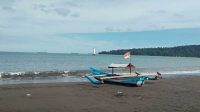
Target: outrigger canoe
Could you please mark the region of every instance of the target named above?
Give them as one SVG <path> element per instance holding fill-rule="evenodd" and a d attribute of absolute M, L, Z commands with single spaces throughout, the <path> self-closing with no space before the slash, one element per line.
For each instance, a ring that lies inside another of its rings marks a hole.
<path fill-rule="evenodd" d="M 105 72 L 97 70 L 91 67 L 89 68 L 92 73 L 91 75 L 86 74 L 85 76 L 91 83 L 96 84 L 110 83 L 119 84 L 134 86 L 142 86 L 144 84 L 145 80 L 150 80 L 148 79 L 155 80 L 156 80 L 163 77 L 161 75 L 158 71 L 156 74 L 142 74 L 135 72 L 136 73 L 132 73 L 132 70 L 135 69 L 135 66 L 131 64 L 131 52 L 128 52 L 124 54 L 124 58 L 129 60 L 130 61 L 129 64 L 112 64 L 107 67 L 112 69 L 112 73 Z M 116 68 L 120 68 L 129 69 L 130 73 L 120 73 L 118 74 L 114 73 L 114 69 Z"/>
<path fill-rule="evenodd" d="M 127 64 L 112 64 L 108 67 L 111 68 L 112 68 L 112 73 L 105 72 L 98 70 L 95 69 L 91 67 L 89 68 L 92 73 L 93 74 L 86 74 L 85 76 L 91 83 L 96 84 L 104 84 L 102 83 L 117 84 L 133 86 L 142 86 L 144 84 L 145 80 L 148 80 L 148 77 L 144 76 L 137 76 L 137 74 L 135 73 L 131 73 L 131 69 L 135 68 L 134 67 L 131 63 Z M 130 73 L 126 74 L 115 74 L 114 72 L 114 68 L 128 68 L 130 69 Z"/>
<path fill-rule="evenodd" d="M 112 70 L 112 73 L 106 72 L 101 71 L 91 67 L 89 69 L 93 75 L 97 77 L 97 76 L 101 77 L 100 76 L 104 77 L 102 76 L 113 76 L 114 77 L 118 76 L 121 77 L 119 76 L 126 77 L 141 76 L 149 77 L 148 78 L 148 80 L 155 80 L 162 79 L 162 77 L 161 73 L 157 72 L 158 73 L 140 73 L 136 72 L 132 73 L 122 73 L 118 74 L 114 73 L 114 70 Z M 111 67 L 110 65 L 109 67 Z"/>
<path fill-rule="evenodd" d="M 102 84 L 106 83 L 113 84 L 118 84 L 130 86 L 136 86 L 141 87 L 144 83 L 147 77 L 143 76 L 129 77 L 120 78 L 108 77 L 104 78 L 100 77 L 96 77 L 86 74 L 85 76 L 91 83 L 96 84 Z"/>

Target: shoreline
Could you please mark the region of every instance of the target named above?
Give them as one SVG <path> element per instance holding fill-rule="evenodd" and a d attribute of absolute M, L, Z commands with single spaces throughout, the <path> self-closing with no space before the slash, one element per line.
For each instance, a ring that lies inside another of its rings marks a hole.
<path fill-rule="evenodd" d="M 70 84 L 68 85 L 73 84 L 90 84 L 94 86 L 96 85 L 94 84 L 93 84 L 84 77 L 76 76 L 67 76 L 65 77 L 70 79 L 73 78 L 79 78 L 83 80 L 75 81 L 55 81 L 39 82 L 31 82 L 32 79 L 33 80 L 37 80 L 37 78 L 41 79 L 42 80 L 46 80 L 46 78 L 50 78 L 48 77 L 43 77 L 27 78 L 22 78 L 21 81 L 24 80 L 28 81 L 26 82 L 19 83 L 15 83 L 1 84 L 0 82 L 0 87 L 3 86 L 8 86 L 12 85 L 10 86 L 14 85 L 12 86 L 19 85 L 38 85 L 36 84 L 41 85 L 47 85 L 62 84 Z M 199 78 L 200 78 L 200 74 L 186 74 L 188 75 L 182 74 L 184 75 L 174 76 L 167 76 L 167 77 L 165 76 L 161 79 L 158 80 L 163 80 L 168 79 L 166 80 L 181 78 L 181 79 L 184 78 L 191 78 L 189 77 L 196 78 L 194 77 Z M 145 83 L 146 86 L 146 81 L 148 85 L 148 82 L 159 81 L 157 80 L 146 80 Z M 2 79 L 5 80 L 20 80 L 19 78 L 15 79 L 5 78 L 7 79 Z M 49 76 L 52 78 L 51 80 L 56 80 L 55 78 L 63 78 L 61 77 L 56 77 L 52 76 L 54 77 Z M 119 83 L 119 86 L 124 86 L 126 87 L 126 85 L 120 85 Z M 115 85 L 116 84 L 112 84 L 110 85 Z M 131 87 L 132 86 L 127 86 L 127 87 Z M 109 85 L 110 84 L 107 84 L 105 85 Z M 1 78 L 0 80 L 1 82 Z M 30 82 L 28 82 L 29 80 Z"/>
<path fill-rule="evenodd" d="M 47 112 L 52 111 L 67 112 L 65 111 L 75 112 L 79 111 L 84 112 L 93 112 L 91 111 L 100 112 L 104 111 L 113 112 L 147 112 L 145 111 L 152 112 L 171 112 L 196 112 L 200 111 L 200 102 L 199 98 L 200 90 L 200 76 L 191 76 L 189 77 L 169 78 L 165 78 L 160 80 L 152 81 L 147 81 L 143 87 L 129 87 L 125 86 L 108 84 L 98 85 L 93 85 L 89 83 L 57 83 L 35 84 L 29 84 L 7 85 L 0 85 L 0 111 L 5 112 L 14 112 L 18 111 L 23 112 Z M 116 94 L 120 92 L 123 94 Z"/>
<path fill-rule="evenodd" d="M 55 71 L 37 72 L 12 72 L 12 74 L 4 74 L 3 77 L 1 73 L 0 76 L 0 85 L 10 85 L 15 84 L 13 85 L 24 84 L 38 84 L 42 83 L 46 84 L 51 83 L 68 83 L 75 82 L 79 83 L 84 82 L 89 82 L 84 76 L 84 74 L 88 74 L 91 72 L 88 70 L 78 70 L 74 71 Z M 185 72 L 181 74 L 165 74 L 161 73 L 164 79 L 165 78 L 174 78 L 187 77 L 200 76 L 200 73 L 191 73 Z M 148 73 L 143 73 L 146 74 Z"/>
<path fill-rule="evenodd" d="M 75 70 L 67 71 L 69 70 L 62 71 L 54 70 L 56 71 L 51 70 L 53 71 L 36 71 L 20 72 L 0 72 L 0 79 L 7 78 L 14 78 L 12 79 L 21 78 L 29 78 L 40 77 L 59 76 L 63 77 L 70 76 L 78 76 L 82 77 L 85 73 L 86 74 L 92 73 L 88 70 Z M 152 71 L 153 74 L 155 72 L 159 72 L 165 75 L 186 75 L 190 74 L 188 75 L 195 74 L 200 74 L 200 70 L 187 70 L 173 71 L 169 71 L 155 70 L 157 71 Z M 151 73 L 151 72 L 146 71 L 146 70 L 141 71 L 136 70 L 132 72 L 138 72 L 142 74 L 144 74 Z M 111 72 L 110 70 L 109 70 L 102 70 L 100 71 Z"/>

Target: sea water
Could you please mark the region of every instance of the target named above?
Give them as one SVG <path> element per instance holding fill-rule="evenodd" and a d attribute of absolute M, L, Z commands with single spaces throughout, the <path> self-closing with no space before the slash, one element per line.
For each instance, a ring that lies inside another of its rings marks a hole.
<path fill-rule="evenodd" d="M 33 72 L 48 71 L 61 71 L 82 70 L 86 70 L 90 67 L 93 67 L 97 69 L 107 70 L 109 65 L 112 63 L 129 63 L 129 60 L 124 59 L 122 55 L 96 55 L 94 56 L 90 54 L 70 54 L 48 53 L 16 53 L 4 52 L 0 52 L 0 72 L 29 72 L 29 71 Z M 142 72 L 157 72 L 157 71 L 167 75 L 172 74 L 178 75 L 179 74 L 199 74 L 200 72 L 200 58 L 188 57 L 176 57 L 154 56 L 142 56 L 134 55 L 131 57 L 131 61 L 136 67 L 135 71 Z"/>
<path fill-rule="evenodd" d="M 20 72 L 25 71 L 23 72 L 32 71 L 47 71 L 62 70 L 60 71 L 67 70 L 67 71 L 74 70 L 86 70 L 90 67 L 94 67 L 98 69 L 107 69 L 108 65 L 112 63 L 129 63 L 129 60 L 125 60 L 122 55 L 96 55 L 94 56 L 90 54 L 67 54 L 45 53 L 2 53 L 1 51 L 0 56 L 0 72 Z M 155 71 L 172 72 L 176 72 L 193 71 L 197 72 L 200 68 L 200 58 L 186 57 L 175 57 L 153 56 L 141 56 L 133 55 L 131 61 L 136 67 L 137 72 L 138 71 L 148 71 L 150 72 Z"/>

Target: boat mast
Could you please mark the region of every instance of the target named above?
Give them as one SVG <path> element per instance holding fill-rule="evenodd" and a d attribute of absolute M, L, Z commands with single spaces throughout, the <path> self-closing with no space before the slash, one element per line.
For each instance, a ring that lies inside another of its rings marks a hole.
<path fill-rule="evenodd" d="M 132 68 L 131 59 L 131 53 L 130 51 L 130 55 L 129 62 L 130 60 L 129 64 L 130 70 L 130 76 L 132 71 L 131 66 Z"/>

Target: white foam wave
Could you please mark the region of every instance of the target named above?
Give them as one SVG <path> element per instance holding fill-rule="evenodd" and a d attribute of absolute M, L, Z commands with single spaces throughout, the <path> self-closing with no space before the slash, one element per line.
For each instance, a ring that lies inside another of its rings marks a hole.
<path fill-rule="evenodd" d="M 175 76 L 179 76 L 184 75 L 182 76 L 187 75 L 191 75 L 200 76 L 200 70 L 194 70 L 190 71 L 159 71 L 159 73 L 160 73 L 164 76 L 168 77 Z M 140 73 L 145 75 L 146 74 L 151 74 L 154 72 L 142 72 Z M 156 74 L 156 72 L 153 73 Z"/>
<path fill-rule="evenodd" d="M 174 74 L 179 75 L 183 74 L 181 75 L 190 74 L 200 74 L 200 70 L 195 70 L 191 71 L 171 71 L 165 72 L 161 72 L 161 74 L 165 74 L 164 75 L 166 74 L 167 75 Z"/>

